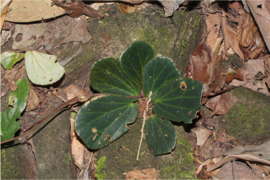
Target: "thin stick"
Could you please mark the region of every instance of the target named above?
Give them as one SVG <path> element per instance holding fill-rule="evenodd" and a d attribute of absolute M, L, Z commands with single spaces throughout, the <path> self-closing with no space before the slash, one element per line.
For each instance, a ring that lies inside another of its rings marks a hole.
<path fill-rule="evenodd" d="M 208 97 L 210 97 L 218 95 L 231 90 L 237 88 L 236 86 L 231 86 L 233 87 L 230 87 L 226 89 L 212 93 L 208 95 L 204 95 L 202 96 L 203 98 Z"/>
<path fill-rule="evenodd" d="M 148 108 L 150 101 L 151 103 L 151 99 L 152 91 L 149 92 L 148 101 L 146 107 L 145 111 L 144 109 L 143 119 L 143 123 L 141 131 L 141 138 L 137 154 L 137 159 L 139 162 L 139 155 L 142 142 L 144 134 L 144 130 L 146 119 L 146 112 L 148 111 L 149 107 Z"/>

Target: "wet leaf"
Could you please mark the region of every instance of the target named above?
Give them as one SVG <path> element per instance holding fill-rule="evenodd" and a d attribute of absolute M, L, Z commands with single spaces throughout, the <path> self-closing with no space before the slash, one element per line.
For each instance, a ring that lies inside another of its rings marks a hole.
<path fill-rule="evenodd" d="M 127 131 L 128 131 L 127 124 L 134 122 L 136 120 L 138 113 L 138 106 L 132 103 L 132 100 L 124 97 L 109 95 L 106 96 L 94 98 L 84 104 L 79 111 L 76 117 L 75 122 L 75 131 L 81 138 L 88 148 L 93 149 L 98 149 L 107 145 L 119 137 Z"/>
<path fill-rule="evenodd" d="M 146 65 L 154 56 L 154 52 L 151 46 L 147 44 L 144 42 L 139 41 L 130 45 L 122 54 L 120 58 L 120 60 L 121 66 L 124 72 L 140 89 L 143 89 L 142 84 L 142 78 L 143 70 Z"/>
<path fill-rule="evenodd" d="M 63 67 L 58 64 L 60 63 L 56 62 L 55 64 L 56 58 L 57 60 L 56 56 L 42 53 L 35 51 L 26 51 L 25 56 L 25 64 L 28 77 L 32 83 L 39 85 L 47 85 L 52 84 L 56 82 L 63 76 L 65 71 Z"/>
<path fill-rule="evenodd" d="M 152 100 L 153 102 L 155 98 L 159 89 L 160 89 L 169 82 L 178 78 L 181 78 L 181 74 L 175 66 L 172 60 L 166 57 L 156 57 L 148 62 L 144 69 L 143 74 L 143 88 L 145 96 L 149 97 L 149 92 L 152 91 L 151 101 Z"/>
<path fill-rule="evenodd" d="M 16 81 L 16 86 L 18 86 L 18 89 L 16 91 L 12 91 L 10 94 L 9 99 L 9 105 L 13 106 L 13 107 L 17 106 L 21 114 L 23 112 L 26 106 L 29 93 L 29 85 L 28 81 L 24 78 L 23 78 Z"/>
<path fill-rule="evenodd" d="M 106 58 L 98 61 L 93 64 L 90 74 L 90 78 L 91 86 L 96 90 L 102 93 L 110 93 L 119 95 L 130 96 L 140 95 L 140 90 L 136 85 L 132 83 L 129 79 L 123 72 L 121 68 L 119 60 L 112 58 Z"/>
<path fill-rule="evenodd" d="M 155 114 L 162 118 L 169 120 L 178 122 L 182 121 L 186 123 L 191 123 L 191 120 L 197 117 L 196 114 L 201 108 L 202 84 L 202 83 L 196 80 L 186 78 L 184 79 L 179 79 L 173 81 L 169 83 L 163 88 L 159 91 L 157 96 L 153 104 L 153 110 Z"/>
<path fill-rule="evenodd" d="M 170 153 L 173 148 L 175 147 L 176 141 L 176 134 L 174 126 L 170 122 L 166 120 L 162 120 L 158 117 L 154 115 L 152 115 L 146 122 L 145 126 L 147 143 L 149 148 L 155 155 L 159 155 L 163 154 Z"/>
<path fill-rule="evenodd" d="M 5 52 L 1 54 L 1 63 L 3 67 L 7 70 L 11 69 L 15 63 L 21 60 L 24 56 L 24 54 L 19 53 Z"/>
<path fill-rule="evenodd" d="M 9 109 L 8 109 L 1 113 L 1 130 L 0 134 L 1 136 L 1 141 L 7 140 L 13 138 L 15 134 L 15 133 L 19 128 L 21 123 L 20 119 L 19 121 L 15 121 L 20 117 L 20 112 L 17 106 L 14 107 Z"/>

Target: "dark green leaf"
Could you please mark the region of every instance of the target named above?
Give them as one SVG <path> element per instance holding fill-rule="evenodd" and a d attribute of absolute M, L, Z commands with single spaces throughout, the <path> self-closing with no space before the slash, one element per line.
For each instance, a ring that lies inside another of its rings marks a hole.
<path fill-rule="evenodd" d="M 172 60 L 166 57 L 156 57 L 148 62 L 144 69 L 143 74 L 143 86 L 144 94 L 149 97 L 149 92 L 152 91 L 151 101 L 152 100 L 153 102 L 155 98 L 159 89 L 166 85 L 169 82 L 176 79 L 181 78 L 181 74 L 175 66 Z"/>
<path fill-rule="evenodd" d="M 138 41 L 130 45 L 122 54 L 120 58 L 121 64 L 121 66 L 126 75 L 141 89 L 143 88 L 142 85 L 142 76 L 143 70 L 148 61 L 150 61 L 154 56 L 154 52 L 151 46 L 143 42 Z"/>
<path fill-rule="evenodd" d="M 134 84 L 129 80 L 123 72 L 121 68 L 119 60 L 115 60 L 114 58 L 106 58 L 98 61 L 93 64 L 90 74 L 90 78 L 91 86 L 96 90 L 103 93 L 110 93 L 118 95 L 131 96 L 139 95 L 140 93 L 140 89 Z"/>
<path fill-rule="evenodd" d="M 166 120 L 162 120 L 153 114 L 146 122 L 145 126 L 146 132 L 146 137 L 149 149 L 152 150 L 155 155 L 159 155 L 171 152 L 171 150 L 175 147 L 176 141 L 176 134 L 174 126 L 170 122 Z"/>
<path fill-rule="evenodd" d="M 9 105 L 14 106 L 18 106 L 20 112 L 22 113 L 24 110 L 26 106 L 28 98 L 29 92 L 29 85 L 28 81 L 24 78 L 23 78 L 16 81 L 16 86 L 18 86 L 17 90 L 10 93 L 9 100 Z"/>
<path fill-rule="evenodd" d="M 75 129 L 77 133 L 87 146 L 88 148 L 93 149 L 98 149 L 105 146 L 119 137 L 128 130 L 127 124 L 134 122 L 136 120 L 138 113 L 138 106 L 132 103 L 132 100 L 125 97 L 109 95 L 101 97 L 94 98 L 87 102 L 81 108 L 75 120 Z"/>
<path fill-rule="evenodd" d="M 24 54 L 16 53 L 9 52 L 5 52 L 1 54 L 1 63 L 6 70 L 8 70 L 12 68 L 15 63 L 21 60 L 24 56 Z"/>
<path fill-rule="evenodd" d="M 153 104 L 153 109 L 154 113 L 158 115 L 159 117 L 178 122 L 183 121 L 186 123 L 191 123 L 191 120 L 195 118 L 197 113 L 201 108 L 202 85 L 199 81 L 186 78 L 184 79 L 178 79 L 173 81 L 169 83 L 163 88 L 159 91 L 157 96 Z"/>
<path fill-rule="evenodd" d="M 20 116 L 20 112 L 17 106 L 14 107 L 9 109 L 8 109 L 1 113 L 1 130 L 0 134 L 2 135 L 1 140 L 2 141 L 10 139 L 14 137 L 15 132 L 19 129 L 21 121 L 20 120 L 16 122 L 16 118 L 17 120 Z"/>

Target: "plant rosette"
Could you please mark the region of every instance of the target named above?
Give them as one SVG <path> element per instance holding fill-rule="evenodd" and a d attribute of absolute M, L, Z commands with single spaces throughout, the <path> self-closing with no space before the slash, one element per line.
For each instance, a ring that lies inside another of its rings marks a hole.
<path fill-rule="evenodd" d="M 111 142 L 115 140 L 128 131 L 127 124 L 134 123 L 137 118 L 140 110 L 144 112 L 145 128 L 146 139 L 149 149 L 156 155 L 170 153 L 175 146 L 176 142 L 176 133 L 175 128 L 170 121 L 190 123 L 192 119 L 196 118 L 197 112 L 201 109 L 202 83 L 193 79 L 185 78 L 181 78 L 181 75 L 172 60 L 166 57 L 154 57 L 154 52 L 151 46 L 141 41 L 132 44 L 122 53 L 120 60 L 112 58 L 106 58 L 98 60 L 92 67 L 90 74 L 90 80 L 92 88 L 102 93 L 106 93 L 109 95 L 102 95 L 91 99 L 84 104 L 79 111 L 75 120 L 75 131 L 89 149 L 98 149 L 106 146 Z"/>

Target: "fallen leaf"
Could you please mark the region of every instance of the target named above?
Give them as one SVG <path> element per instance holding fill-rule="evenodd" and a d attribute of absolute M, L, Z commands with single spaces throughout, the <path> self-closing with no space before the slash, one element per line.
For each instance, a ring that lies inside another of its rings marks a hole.
<path fill-rule="evenodd" d="M 1 46 L 3 45 L 10 39 L 11 35 L 11 31 L 9 30 L 2 30 L 1 33 L 0 39 L 1 37 L 0 42 L 1 40 L 0 45 Z"/>
<path fill-rule="evenodd" d="M 77 96 L 85 96 L 89 94 L 82 89 L 76 85 L 72 84 L 70 85 L 64 89 L 64 91 L 67 95 L 67 100 L 69 100 Z"/>
<path fill-rule="evenodd" d="M 180 7 L 178 6 L 186 1 L 184 0 L 170 0 L 172 1 L 164 0 L 159 0 L 159 1 L 162 5 L 164 9 L 165 13 L 165 16 L 168 17 L 168 16 L 172 16 L 174 12 L 175 11 Z"/>
<path fill-rule="evenodd" d="M 27 101 L 26 110 L 26 111 L 30 111 L 35 110 L 38 106 L 40 102 L 39 98 L 35 92 L 32 88 L 30 88 L 29 97 Z"/>
<path fill-rule="evenodd" d="M 199 127 L 195 129 L 192 131 L 196 134 L 197 140 L 197 145 L 201 147 L 203 146 L 206 141 L 212 133 L 212 131 L 207 129 L 203 127 Z"/>
<path fill-rule="evenodd" d="M 265 71 L 266 79 L 266 83 L 268 86 L 269 89 L 270 87 L 270 58 L 268 57 L 266 58 L 265 59 Z"/>
<path fill-rule="evenodd" d="M 121 3 L 119 3 L 120 10 L 124 13 L 132 13 L 139 10 L 143 9 L 151 5 L 152 4 L 146 3 L 148 2 L 144 2 L 138 5 L 132 5 Z"/>
<path fill-rule="evenodd" d="M 132 180 L 139 179 L 143 180 L 144 179 L 157 179 L 160 173 L 160 171 L 155 169 L 156 168 L 152 168 L 150 169 L 138 170 L 126 172 L 128 173 L 125 175 L 125 179 Z"/>
<path fill-rule="evenodd" d="M 225 80 L 227 84 L 231 83 L 233 79 L 238 79 L 236 80 L 244 81 L 244 78 L 242 74 L 241 75 L 239 70 L 235 70 L 231 68 L 230 67 L 227 71 L 226 78 L 226 80 Z"/>
<path fill-rule="evenodd" d="M 14 78 L 17 72 L 15 68 L 13 68 L 13 69 L 5 71 L 5 75 L 4 77 L 8 84 L 11 90 L 14 91 L 18 88 L 15 84 L 15 82 Z"/>
<path fill-rule="evenodd" d="M 58 16 L 65 14 L 65 11 L 61 8 L 54 5 L 51 5 L 52 1 L 50 0 L 43 0 L 27 1 L 23 1 L 23 7 L 22 5 L 22 1 L 20 0 L 12 0 L 11 4 L 9 5 L 7 14 L 5 19 L 6 21 L 15 22 L 30 22 L 43 20 L 57 17 Z"/>
<path fill-rule="evenodd" d="M 185 77 L 191 78 L 199 81 L 204 84 L 209 84 L 210 82 L 210 71 L 208 67 L 208 62 L 209 64 L 212 60 L 213 55 L 212 52 L 211 48 L 206 44 L 208 43 L 202 43 L 194 50 L 189 59 L 189 62 L 185 70 Z"/>
<path fill-rule="evenodd" d="M 254 174 L 252 169 L 250 168 L 245 164 L 241 162 L 233 161 L 226 164 L 217 172 L 216 176 L 220 179 L 243 179 L 241 180 L 250 179 L 257 179 L 260 177 L 258 177 Z"/>
<path fill-rule="evenodd" d="M 199 174 L 203 167 L 204 166 L 209 164 L 213 164 L 218 162 L 222 160 L 222 157 L 218 157 L 218 158 L 209 159 L 205 161 L 202 163 L 201 164 L 198 168 L 195 173 L 198 174 Z"/>
<path fill-rule="evenodd" d="M 35 51 L 26 51 L 25 56 L 25 65 L 28 77 L 31 82 L 38 85 L 47 85 L 55 83 L 57 81 L 63 76 L 65 71 L 63 67 L 59 65 L 59 62 L 55 63 L 56 59 L 56 56 L 46 54 Z"/>
<path fill-rule="evenodd" d="M 1 63 L 3 67 L 7 70 L 11 69 L 15 63 L 21 60 L 24 56 L 25 55 L 21 53 L 5 52 L 1 54 Z"/>
<path fill-rule="evenodd" d="M 0 27 L 0 31 L 2 31 L 2 27 L 4 23 L 4 21 L 8 7 L 8 6 L 12 0 L 1 0 L 1 9 L 0 13 L 1 11 L 0 15 L 1 13 Z"/>
<path fill-rule="evenodd" d="M 226 93 L 221 94 L 223 95 L 216 96 L 208 100 L 207 104 L 206 102 L 206 107 L 207 107 L 212 110 L 213 110 L 212 115 L 218 115 L 227 114 L 233 105 L 237 102 L 237 98 L 236 97 L 231 94 L 233 93 L 228 94 Z"/>
<path fill-rule="evenodd" d="M 29 24 L 31 25 L 25 24 L 16 24 L 14 33 L 12 36 L 13 40 L 12 49 L 26 49 L 34 43 L 35 43 L 38 38 L 39 37 L 44 33 L 47 27 L 47 23 L 37 23 L 35 24 Z M 30 2 L 29 0 L 28 2 Z"/>
<path fill-rule="evenodd" d="M 209 34 L 207 36 L 207 41 L 208 45 L 212 48 L 213 51 L 213 46 L 215 43 L 220 33 L 218 32 L 220 32 L 221 20 L 222 15 L 218 13 L 212 14 L 209 13 L 207 19 L 205 20 L 207 27 L 207 32 L 209 32 Z"/>

